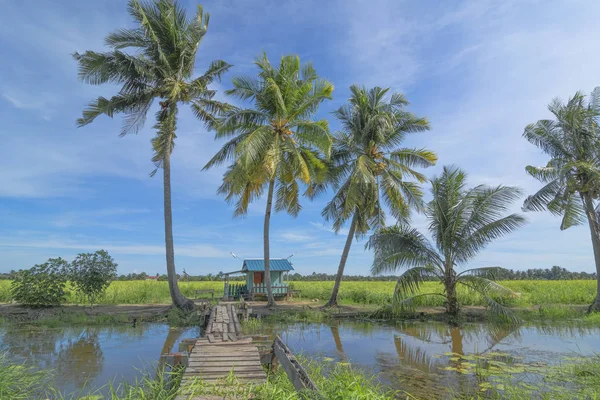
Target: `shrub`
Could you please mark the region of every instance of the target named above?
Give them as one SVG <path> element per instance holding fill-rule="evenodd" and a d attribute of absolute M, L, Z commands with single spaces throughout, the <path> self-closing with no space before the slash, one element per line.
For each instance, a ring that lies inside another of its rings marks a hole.
<path fill-rule="evenodd" d="M 104 250 L 100 250 L 93 253 L 82 253 L 78 255 L 71 264 L 70 271 L 70 279 L 72 284 L 80 295 L 86 297 L 92 307 L 97 298 L 104 293 L 112 280 L 116 278 L 116 273 L 117 265 L 109 254 Z"/>
<path fill-rule="evenodd" d="M 64 288 L 67 278 L 68 262 L 61 258 L 52 258 L 40 265 L 36 265 L 28 270 L 21 270 L 17 272 L 11 286 L 12 298 L 19 303 L 30 306 L 38 307 L 58 305 L 66 301 L 66 297 Z"/>

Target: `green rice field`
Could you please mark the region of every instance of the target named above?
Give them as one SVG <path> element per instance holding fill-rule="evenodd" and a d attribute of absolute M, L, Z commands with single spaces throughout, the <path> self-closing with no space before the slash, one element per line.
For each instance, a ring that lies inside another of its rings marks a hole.
<path fill-rule="evenodd" d="M 592 280 L 570 280 L 568 281 L 506 281 L 501 283 L 519 294 L 516 298 L 503 299 L 508 306 L 528 306 L 558 304 L 583 305 L 591 303 L 595 295 L 596 282 Z M 110 286 L 104 296 L 99 299 L 99 304 L 169 304 L 170 300 L 167 282 L 143 281 L 114 281 Z M 388 304 L 392 299 L 395 282 L 350 281 L 352 282 L 342 282 L 339 299 L 342 304 L 362 304 L 381 305 Z M 301 291 L 301 300 L 328 300 L 333 286 L 333 281 L 296 281 L 290 283 L 291 287 Z M 223 282 L 218 281 L 210 282 L 183 282 L 179 284 L 184 295 L 193 299 L 196 290 L 205 289 L 215 289 L 215 297 L 223 296 Z M 485 300 L 477 294 L 468 291 L 459 286 L 459 299 L 462 305 L 485 305 Z M 0 302 L 11 302 L 10 281 L 2 280 L 0 284 Z M 432 296 L 421 298 L 420 306 L 442 306 L 442 299 Z M 426 282 L 422 288 L 422 293 L 441 291 L 440 284 L 433 282 Z M 75 304 L 82 302 L 73 291 L 68 289 L 67 302 Z"/>

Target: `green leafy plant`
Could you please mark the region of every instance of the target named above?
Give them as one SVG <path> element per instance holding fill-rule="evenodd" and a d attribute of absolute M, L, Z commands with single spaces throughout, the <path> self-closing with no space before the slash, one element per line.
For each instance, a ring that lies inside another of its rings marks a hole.
<path fill-rule="evenodd" d="M 13 299 L 21 304 L 35 307 L 41 307 L 59 305 L 66 301 L 65 286 L 69 264 L 67 261 L 61 258 L 51 258 L 45 263 L 36 265 L 27 270 L 20 270 L 15 274 L 15 278 L 11 285 L 11 291 Z"/>
<path fill-rule="evenodd" d="M 86 297 L 92 307 L 97 298 L 105 292 L 112 280 L 116 278 L 116 273 L 118 264 L 114 262 L 113 258 L 104 250 L 100 250 L 93 253 L 81 253 L 74 259 L 70 265 L 69 277 L 72 284 L 80 295 Z"/>
<path fill-rule="evenodd" d="M 514 292 L 494 281 L 494 274 L 500 267 L 489 267 L 469 269 L 457 273 L 455 268 L 465 265 L 492 241 L 512 232 L 525 224 L 525 219 L 519 214 L 504 215 L 520 194 L 519 188 L 505 186 L 489 187 L 481 185 L 470 189 L 466 188 L 466 173 L 455 167 L 444 167 L 442 175 L 432 180 L 432 199 L 426 206 L 424 211 L 434 245 L 419 231 L 405 224 L 382 229 L 370 238 L 367 247 L 374 249 L 375 257 L 372 270 L 374 274 L 394 271 L 403 267 L 408 268 L 400 277 L 396 285 L 394 301 L 398 306 L 412 308 L 414 299 L 425 296 L 443 297 L 447 314 L 456 315 L 460 311 L 456 286 L 461 285 L 485 298 L 490 311 L 513 319 L 513 314 L 497 301 L 497 297 L 515 296 Z M 421 293 L 419 288 L 425 279 L 437 279 L 443 284 L 443 292 Z"/>

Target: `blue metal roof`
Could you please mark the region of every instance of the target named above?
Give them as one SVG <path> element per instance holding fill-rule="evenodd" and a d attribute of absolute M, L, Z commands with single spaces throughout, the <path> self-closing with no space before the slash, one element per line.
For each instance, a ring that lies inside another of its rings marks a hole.
<path fill-rule="evenodd" d="M 247 259 L 249 260 L 244 260 L 243 264 L 242 271 L 264 271 L 264 259 Z M 291 263 L 286 259 L 270 259 L 270 271 L 288 271 L 293 270 Z"/>

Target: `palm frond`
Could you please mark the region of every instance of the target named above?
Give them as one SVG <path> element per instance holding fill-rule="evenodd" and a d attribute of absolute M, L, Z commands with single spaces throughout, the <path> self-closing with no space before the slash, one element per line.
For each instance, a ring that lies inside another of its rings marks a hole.
<path fill-rule="evenodd" d="M 417 167 L 421 167 L 426 168 L 435 165 L 438 159 L 437 154 L 424 148 L 420 149 L 414 149 L 404 148 L 391 152 L 390 156 L 391 159 L 406 166 L 410 168 Z"/>
<path fill-rule="evenodd" d="M 487 294 L 493 291 L 497 293 L 509 293 L 509 295 L 515 295 L 513 292 L 493 282 L 494 286 L 488 284 L 489 280 L 474 276 L 464 275 L 463 278 L 459 282 L 468 288 L 478 293 L 486 300 L 488 307 L 492 314 L 497 315 L 514 324 L 520 323 L 518 317 L 507 307 L 492 298 Z M 471 279 L 464 279 L 469 278 Z"/>
<path fill-rule="evenodd" d="M 587 218 L 581 198 L 574 194 L 566 196 L 568 197 L 562 201 L 563 203 L 560 208 L 562 210 L 563 216 L 560 227 L 561 230 L 565 230 L 572 226 L 583 224 Z"/>
<path fill-rule="evenodd" d="M 417 267 L 425 265 L 441 266 L 443 263 L 441 258 L 424 236 L 415 229 L 403 225 L 401 226 L 394 226 L 382 229 L 375 233 L 366 244 L 366 248 L 374 250 L 374 262 L 370 272 L 377 274 L 394 271 L 402 267 Z"/>
<path fill-rule="evenodd" d="M 512 214 L 493 221 L 482 226 L 469 235 L 462 238 L 457 245 L 455 256 L 455 261 L 459 263 L 466 262 L 474 257 L 491 242 L 499 238 L 511 233 L 525 225 L 526 219 L 522 216 L 518 214 Z"/>
<path fill-rule="evenodd" d="M 479 276 L 487 279 L 494 280 L 497 275 L 507 269 L 497 266 L 490 267 L 482 267 L 470 269 L 461 272 L 456 276 L 459 277 L 462 275 L 470 275 Z"/>
<path fill-rule="evenodd" d="M 394 299 L 404 299 L 408 296 L 418 294 L 421 284 L 428 278 L 434 277 L 440 279 L 441 278 L 436 268 L 428 265 L 429 266 L 416 267 L 406 270 L 399 278 L 396 284 L 394 292 Z"/>
<path fill-rule="evenodd" d="M 542 211 L 548 209 L 548 204 L 556 198 L 561 197 L 565 188 L 563 184 L 558 178 L 549 182 L 534 194 L 527 197 L 524 202 L 523 207 L 523 211 Z"/>
<path fill-rule="evenodd" d="M 207 86 L 216 81 L 220 81 L 223 74 L 227 72 L 227 71 L 233 66 L 222 60 L 216 60 L 212 61 L 207 70 L 203 75 L 191 81 L 190 87 L 199 94 L 207 90 Z M 194 91 L 192 93 L 192 97 L 196 97 L 193 95 Z"/>
<path fill-rule="evenodd" d="M 419 294 L 405 298 L 394 298 L 393 306 L 401 311 L 405 311 L 414 312 L 416 308 L 415 301 L 417 299 L 428 296 L 440 296 L 445 299 L 447 299 L 445 295 L 441 293 L 425 293 L 423 294 Z"/>

